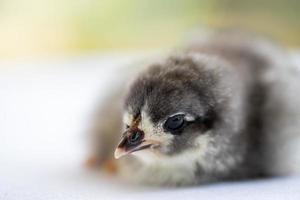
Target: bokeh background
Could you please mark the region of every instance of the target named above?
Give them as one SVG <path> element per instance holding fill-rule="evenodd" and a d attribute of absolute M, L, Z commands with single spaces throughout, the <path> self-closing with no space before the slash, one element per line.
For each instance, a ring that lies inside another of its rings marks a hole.
<path fill-rule="evenodd" d="M 300 11 L 300 0 L 193 0 L 0 0 L 0 58 L 8 59 L 70 55 L 74 55 L 91 52 L 112 51 L 128 51 L 140 49 L 160 49 L 169 48 L 176 45 L 192 31 L 198 27 L 218 28 L 223 27 L 240 27 L 267 35 L 290 47 L 298 47 L 300 43 Z"/>

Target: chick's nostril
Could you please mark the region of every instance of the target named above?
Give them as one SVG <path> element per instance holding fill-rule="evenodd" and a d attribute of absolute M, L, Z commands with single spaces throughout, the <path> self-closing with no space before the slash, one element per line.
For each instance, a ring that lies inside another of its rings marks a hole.
<path fill-rule="evenodd" d="M 142 140 L 144 136 L 144 134 L 140 131 L 137 131 L 133 132 L 130 136 L 129 134 L 128 141 L 130 145 L 135 145 L 139 144 Z"/>

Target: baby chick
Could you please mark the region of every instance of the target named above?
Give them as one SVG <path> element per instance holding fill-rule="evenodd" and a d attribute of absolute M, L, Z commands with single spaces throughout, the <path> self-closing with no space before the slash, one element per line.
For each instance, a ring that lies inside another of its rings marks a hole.
<path fill-rule="evenodd" d="M 116 95 L 105 103 L 96 122 L 96 127 L 94 133 L 94 149 L 93 163 L 104 166 L 129 181 L 146 184 L 172 186 L 191 185 L 226 180 L 231 180 L 263 177 L 273 175 L 282 175 L 297 171 L 300 163 L 298 156 L 294 156 L 300 136 L 299 132 L 300 126 L 300 95 L 296 95 L 300 90 L 300 76 L 298 71 L 289 63 L 287 55 L 279 48 L 267 41 L 238 33 L 226 32 L 217 32 L 202 40 L 196 41 L 181 52 L 150 64 L 138 74 L 128 89 L 124 98 Z M 289 141 L 295 141 L 293 146 Z M 122 125 L 124 130 L 121 135 Z"/>

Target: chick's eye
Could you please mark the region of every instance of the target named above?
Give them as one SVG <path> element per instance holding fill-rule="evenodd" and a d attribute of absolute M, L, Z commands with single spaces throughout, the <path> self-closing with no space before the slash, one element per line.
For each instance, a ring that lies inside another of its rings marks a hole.
<path fill-rule="evenodd" d="M 174 131 L 178 130 L 183 127 L 185 123 L 184 116 L 185 115 L 179 114 L 181 115 L 176 115 L 168 118 L 164 125 L 164 129 L 168 131 Z"/>

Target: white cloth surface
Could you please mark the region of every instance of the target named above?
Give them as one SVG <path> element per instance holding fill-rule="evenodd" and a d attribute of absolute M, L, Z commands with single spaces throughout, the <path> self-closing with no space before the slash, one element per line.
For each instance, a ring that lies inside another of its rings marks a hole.
<path fill-rule="evenodd" d="M 0 200 L 50 200 L 54 199 L 61 200 L 82 199 L 86 200 L 121 199 L 226 199 L 230 200 L 253 199 L 287 200 L 292 199 L 300 199 L 300 177 L 286 177 L 263 180 L 228 183 L 222 183 L 186 188 L 178 188 L 174 189 L 160 188 L 133 187 L 96 173 L 85 169 L 82 164 L 86 154 L 85 138 L 84 134 L 89 122 L 96 104 L 107 92 L 115 81 L 121 67 L 130 63 L 138 57 L 126 55 L 103 55 L 101 56 L 90 56 L 46 62 L 42 61 L 29 64 L 19 63 L 0 62 Z"/>

